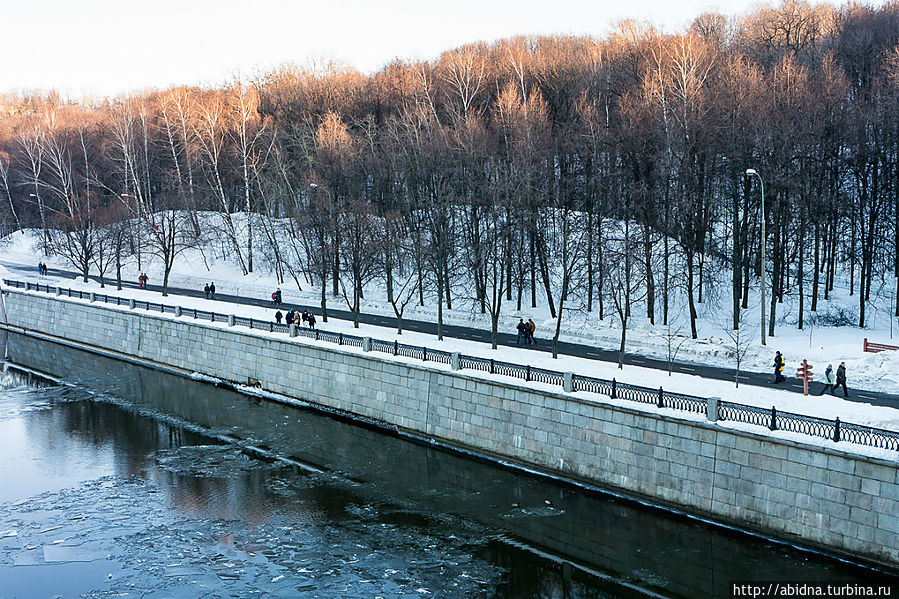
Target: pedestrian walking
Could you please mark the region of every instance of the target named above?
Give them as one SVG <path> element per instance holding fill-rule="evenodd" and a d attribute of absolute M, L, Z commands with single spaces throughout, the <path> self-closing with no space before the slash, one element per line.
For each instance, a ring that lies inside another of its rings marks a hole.
<path fill-rule="evenodd" d="M 819 394 L 823 396 L 829 389 L 832 395 L 835 395 L 836 383 L 835 374 L 831 364 L 828 364 L 824 374 L 824 387 Z"/>
<path fill-rule="evenodd" d="M 141 289 L 146 288 L 147 280 L 148 282 L 148 277 L 145 273 L 141 273 L 139 277 L 138 276 L 139 286 Z"/>
<path fill-rule="evenodd" d="M 536 344 L 535 335 L 536 326 L 533 320 L 529 318 L 529 319 L 526 325 L 528 334 L 526 341 L 529 344 L 534 345 Z"/>
<path fill-rule="evenodd" d="M 527 330 L 529 326 L 524 323 L 523 319 L 521 319 L 517 326 L 517 330 L 518 334 L 517 337 L 516 345 L 520 345 L 527 340 L 526 328 Z"/>
<path fill-rule="evenodd" d="M 785 366 L 784 360 L 781 352 L 777 351 L 774 360 L 774 372 L 775 378 L 772 384 L 777 384 L 786 380 L 782 373 Z"/>
<path fill-rule="evenodd" d="M 276 311 L 275 316 L 276 323 L 281 324 L 281 323 L 283 316 L 282 312 L 280 310 Z"/>
<path fill-rule="evenodd" d="M 309 314 L 307 310 L 303 310 L 301 317 L 302 323 L 307 325 L 308 327 L 309 323 Z"/>
<path fill-rule="evenodd" d="M 208 299 L 210 298 L 210 288 L 209 284 L 207 284 L 204 286 L 204 290 L 205 298 Z"/>
<path fill-rule="evenodd" d="M 286 314 L 285 317 L 286 324 L 290 325 L 294 323 L 294 313 L 293 309 L 289 309 Z"/>
<path fill-rule="evenodd" d="M 216 289 L 214 283 L 215 282 L 211 282 L 209 286 L 210 295 L 210 299 L 215 300 L 215 293 Z"/>
<path fill-rule="evenodd" d="M 316 320 L 315 319 L 314 315 L 310 312 L 307 317 L 308 319 L 308 324 L 310 329 L 315 329 Z"/>
<path fill-rule="evenodd" d="M 274 305 L 280 305 L 282 302 L 282 293 L 280 289 L 280 288 L 271 294 L 271 297 Z"/>
<path fill-rule="evenodd" d="M 835 387 L 839 387 L 841 386 L 844 392 L 844 397 L 848 397 L 848 391 L 846 383 L 846 371 L 845 362 L 841 362 L 837 370 L 836 375 L 836 383 Z M 835 388 L 834 390 L 834 396 L 835 394 Z"/>

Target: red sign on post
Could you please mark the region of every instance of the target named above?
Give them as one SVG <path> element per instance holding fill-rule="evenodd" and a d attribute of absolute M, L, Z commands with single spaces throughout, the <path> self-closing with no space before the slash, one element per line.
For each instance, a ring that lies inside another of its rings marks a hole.
<path fill-rule="evenodd" d="M 802 365 L 797 371 L 797 377 L 802 379 L 803 383 L 804 395 L 808 396 L 809 394 L 808 384 L 810 380 L 813 380 L 812 365 L 809 365 L 805 359 L 802 361 Z"/>

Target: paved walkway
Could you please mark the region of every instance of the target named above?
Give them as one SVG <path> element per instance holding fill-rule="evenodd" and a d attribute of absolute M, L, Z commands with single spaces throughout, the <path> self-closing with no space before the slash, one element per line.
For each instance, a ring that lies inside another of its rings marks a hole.
<path fill-rule="evenodd" d="M 617 363 L 619 353 L 615 350 L 607 350 L 588 345 L 560 341 L 558 347 L 560 354 Z M 685 362 L 674 362 L 672 372 L 696 375 L 705 378 L 734 382 L 734 369 Z M 881 406 L 899 407 L 899 395 L 851 388 L 849 400 Z M 444 336 L 487 343 L 491 343 L 491 331 L 477 328 L 444 324 Z M 625 354 L 624 364 L 668 371 L 668 361 L 632 354 Z M 773 373 L 740 372 L 740 384 L 772 388 Z M 271 300 L 219 293 L 215 295 L 218 301 L 273 308 Z M 434 322 L 403 319 L 404 330 L 436 335 L 437 328 Z M 372 314 L 360 314 L 359 322 L 395 329 L 396 319 L 391 316 Z M 202 289 L 187 289 L 169 286 L 168 294 L 195 297 L 204 297 Z M 776 388 L 802 393 L 802 380 L 788 376 L 786 382 L 779 384 Z M 27 266 L 16 263 L 0 261 L 8 269 L 31 275 L 36 274 L 36 266 Z M 517 334 L 499 332 L 498 344 L 512 346 L 516 344 Z M 539 333 L 534 351 L 551 352 L 551 338 L 540 339 Z M 328 307 L 329 316 L 352 321 L 351 312 Z M 80 275 L 73 271 L 50 268 L 48 274 L 71 278 Z M 320 305 L 286 304 L 281 308 L 285 311 L 291 307 L 310 309 L 319 316 Z M 823 383 L 812 382 L 811 393 L 818 393 L 823 387 Z M 130 288 L 140 288 L 136 282 L 123 281 L 123 286 Z M 161 292 L 161 286 L 148 284 L 147 289 Z"/>

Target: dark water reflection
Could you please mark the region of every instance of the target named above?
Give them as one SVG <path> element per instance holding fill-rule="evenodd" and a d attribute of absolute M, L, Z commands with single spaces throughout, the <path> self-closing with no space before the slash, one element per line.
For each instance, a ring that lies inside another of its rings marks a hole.
<path fill-rule="evenodd" d="M 38 545 L 40 530 L 85 514 L 60 546 L 100 547 L 110 552 L 104 562 L 116 575 L 77 591 L 104 592 L 132 584 L 147 596 L 194 596 L 201 587 L 216 595 L 259 593 L 272 596 L 419 596 L 564 597 L 728 596 L 731 581 L 776 580 L 878 581 L 884 575 L 765 541 L 422 446 L 308 410 L 257 401 L 232 391 L 16 335 L 9 335 L 10 361 L 80 384 L 75 388 L 26 388 L 13 381 L 0 397 L 0 462 L 0 590 L 5 580 L 21 590 L 20 567 L 47 568 L 47 560 L 12 567 L 27 551 L 24 534 L 3 538 L 2 529 L 34 529 Z M 291 459 L 295 464 L 252 457 L 222 439 Z M 103 393 L 103 400 L 90 395 L 90 388 Z"/>

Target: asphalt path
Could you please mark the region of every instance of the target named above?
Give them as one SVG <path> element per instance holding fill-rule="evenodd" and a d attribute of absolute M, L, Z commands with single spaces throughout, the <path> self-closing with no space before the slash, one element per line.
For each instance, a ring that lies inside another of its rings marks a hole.
<path fill-rule="evenodd" d="M 785 389 L 799 393 L 803 391 L 802 381 L 792 371 L 785 371 L 787 381 L 773 386 L 773 372 L 741 372 L 739 378 L 740 384 L 769 388 Z M 679 361 L 672 364 L 672 371 L 717 380 L 734 382 L 734 369 Z M 558 348 L 560 354 L 617 363 L 619 352 L 582 344 L 559 341 Z M 899 395 L 859 389 L 850 387 L 849 400 L 874 405 L 892 407 L 899 406 Z M 444 336 L 461 339 L 491 343 L 491 332 L 483 329 L 449 324 L 443 324 Z M 624 358 L 624 364 L 668 371 L 668 361 L 627 353 Z M 216 301 L 244 304 L 275 309 L 270 298 L 257 298 L 216 293 Z M 433 322 L 403 319 L 404 330 L 437 335 L 437 326 Z M 375 314 L 360 314 L 359 320 L 363 323 L 391 328 L 397 326 L 395 317 Z M 194 297 L 204 297 L 203 289 L 188 289 L 169 286 L 168 294 Z M 17 263 L 0 261 L 8 269 L 32 275 L 36 274 L 36 266 L 28 266 Z M 551 352 L 552 338 L 542 338 L 537 330 L 537 344 L 529 347 L 534 351 Z M 284 303 L 280 308 L 285 311 L 291 308 L 307 309 L 319 315 L 320 305 Z M 512 346 L 516 344 L 517 334 L 499 332 L 497 340 L 500 345 Z M 352 321 L 353 317 L 349 311 L 336 309 L 328 306 L 329 316 Z M 48 275 L 71 278 L 81 275 L 73 271 L 49 268 Z M 817 395 L 823 387 L 822 382 L 812 381 L 810 392 Z M 139 283 L 123 280 L 123 287 L 139 288 Z M 147 284 L 148 290 L 161 292 L 161 285 Z M 823 376 L 823 367 L 817 364 L 816 375 Z M 107 280 L 107 285 L 115 285 L 115 278 Z M 100 280 L 95 275 L 92 280 Z"/>

